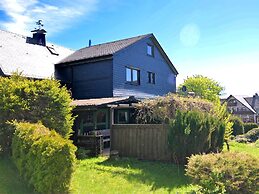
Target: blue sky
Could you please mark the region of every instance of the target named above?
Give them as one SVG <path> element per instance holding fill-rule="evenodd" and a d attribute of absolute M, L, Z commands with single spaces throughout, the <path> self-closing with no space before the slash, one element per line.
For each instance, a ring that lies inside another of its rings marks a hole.
<path fill-rule="evenodd" d="M 176 67 L 179 72 L 177 79 L 177 84 L 182 83 L 184 79 L 195 74 L 201 74 L 212 78 L 221 83 L 225 88 L 225 94 L 233 94 L 252 95 L 256 92 L 259 92 L 259 0 L 192 0 L 133 0 L 129 1 L 123 0 L 61 0 L 57 1 L 49 0 L 1 0 L 0 5 L 0 28 L 21 34 L 30 35 L 30 30 L 34 29 L 35 23 L 38 19 L 42 19 L 45 25 L 44 28 L 48 31 L 47 36 L 47 40 L 60 45 L 74 49 L 78 49 L 87 46 L 89 38 L 92 40 L 92 44 L 96 44 L 148 33 L 154 33 L 160 43 Z"/>

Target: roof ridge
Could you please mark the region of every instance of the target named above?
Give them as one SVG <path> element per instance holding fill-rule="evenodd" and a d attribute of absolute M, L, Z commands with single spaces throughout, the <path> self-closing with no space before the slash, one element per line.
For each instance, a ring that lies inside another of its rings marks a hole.
<path fill-rule="evenodd" d="M 101 43 L 95 45 L 89 46 L 91 47 L 87 46 L 82 48 L 77 51 L 79 51 L 84 49 L 98 46 L 103 45 L 114 43 L 122 41 L 124 41 L 132 39 L 141 37 L 145 37 L 154 34 L 152 33 L 147 33 L 149 34 L 145 34 L 132 37 L 128 38 L 120 39 L 112 41 Z"/>
<path fill-rule="evenodd" d="M 3 32 L 12 34 L 17 35 L 24 38 L 25 38 L 29 37 L 21 34 L 18 34 L 18 33 L 5 30 L 1 29 L 0 30 L 0 31 L 4 31 Z"/>
<path fill-rule="evenodd" d="M 47 42 L 46 45 L 47 46 L 63 47 L 62 48 L 75 52 L 73 51 L 76 51 L 70 48 L 68 48 L 64 46 L 51 42 Z M 5 30 L 0 29 L 0 31 L 11 34 L 16 35 L 22 38 L 26 38 L 24 39 L 28 38 L 32 38 L 31 37 L 20 34 L 13 32 Z"/>

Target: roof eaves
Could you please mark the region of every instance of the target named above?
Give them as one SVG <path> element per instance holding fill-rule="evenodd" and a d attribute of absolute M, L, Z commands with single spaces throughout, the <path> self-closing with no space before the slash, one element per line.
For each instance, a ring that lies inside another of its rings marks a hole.
<path fill-rule="evenodd" d="M 63 62 L 56 63 L 55 66 L 65 66 L 76 65 L 95 62 L 106 60 L 109 60 L 113 58 L 113 55 L 111 54 L 107 55 L 101 56 L 89 58 L 84 59 L 74 60 Z"/>
<path fill-rule="evenodd" d="M 238 98 L 240 97 L 238 97 L 234 95 L 231 95 L 227 98 L 230 99 L 228 98 L 233 97 L 237 100 L 243 105 L 249 109 L 249 110 L 255 114 L 256 114 L 256 111 L 251 107 L 247 101 L 246 101 L 244 97 L 242 97 Z M 244 99 L 244 101 L 248 104 L 243 103 L 241 99 L 240 98 L 242 98 Z"/>
<path fill-rule="evenodd" d="M 160 52 L 167 62 L 167 64 L 168 62 L 171 68 L 174 72 L 174 74 L 175 72 L 177 76 L 179 74 L 175 67 L 174 66 L 170 59 L 167 55 L 165 51 L 164 51 L 162 47 L 154 35 L 153 34 L 152 40 L 153 40 L 160 51 Z"/>

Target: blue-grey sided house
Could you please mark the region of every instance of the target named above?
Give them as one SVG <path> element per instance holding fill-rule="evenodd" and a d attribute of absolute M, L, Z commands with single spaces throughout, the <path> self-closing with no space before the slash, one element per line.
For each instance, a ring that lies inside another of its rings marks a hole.
<path fill-rule="evenodd" d="M 133 112 L 130 106 L 143 98 L 151 98 L 164 95 L 170 92 L 176 92 L 176 77 L 178 73 L 173 64 L 153 34 L 147 34 L 139 36 L 101 44 L 96 45 L 83 48 L 76 51 L 55 65 L 55 77 L 68 87 L 72 91 L 72 95 L 75 100 L 76 112 L 78 116 L 75 125 L 76 131 L 79 135 L 86 134 L 92 130 L 103 130 L 109 128 L 111 123 L 130 123 Z M 97 99 L 102 98 L 101 102 Z"/>
<path fill-rule="evenodd" d="M 55 65 L 55 74 L 56 78 L 67 84 L 72 89 L 73 98 L 78 99 L 103 98 L 107 97 L 130 96 L 134 96 L 137 98 L 148 98 L 160 95 L 161 96 L 170 92 L 176 92 L 176 77 L 178 73 L 176 69 L 170 60 L 153 34 L 144 35 L 135 37 L 83 48 L 78 50 Z"/>

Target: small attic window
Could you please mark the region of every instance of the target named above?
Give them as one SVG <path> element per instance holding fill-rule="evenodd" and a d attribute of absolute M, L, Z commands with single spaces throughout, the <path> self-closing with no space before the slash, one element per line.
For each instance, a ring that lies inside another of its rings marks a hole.
<path fill-rule="evenodd" d="M 154 57 L 154 46 L 149 44 L 147 44 L 147 55 Z"/>
<path fill-rule="evenodd" d="M 53 48 L 55 47 L 47 46 L 46 46 L 48 50 L 49 50 L 52 55 L 57 55 L 58 56 L 59 55 L 55 49 Z"/>

